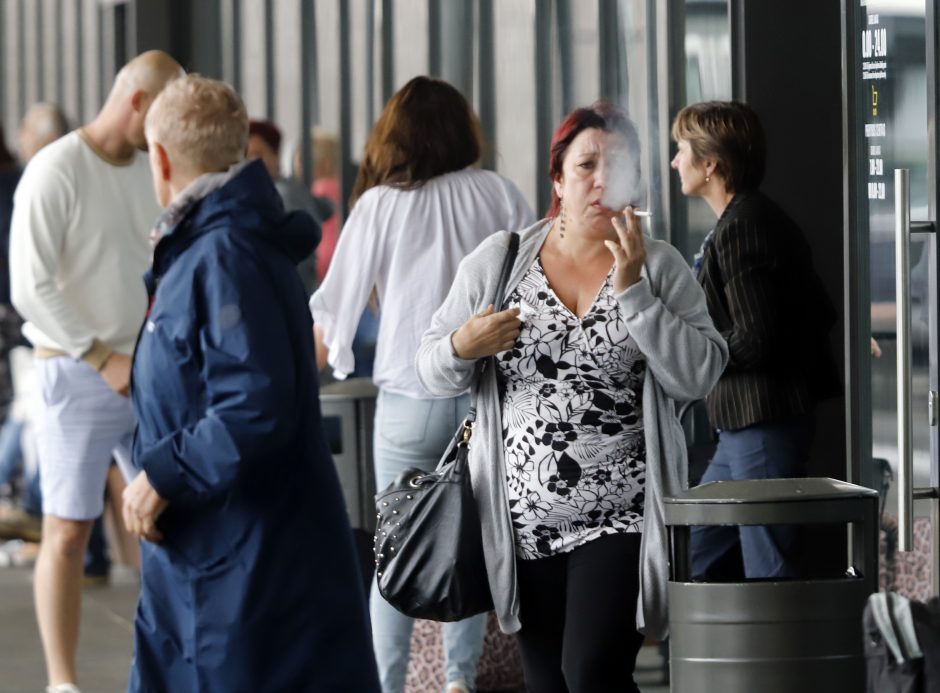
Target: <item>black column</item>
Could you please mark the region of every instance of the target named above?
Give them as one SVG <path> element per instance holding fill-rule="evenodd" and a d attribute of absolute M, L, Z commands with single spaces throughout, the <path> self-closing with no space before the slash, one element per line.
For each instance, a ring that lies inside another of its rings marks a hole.
<path fill-rule="evenodd" d="M 734 99 L 744 101 L 757 111 L 764 125 L 767 137 L 768 163 L 763 191 L 780 204 L 802 228 L 812 248 L 814 263 L 835 306 L 840 310 L 840 319 L 831 335 L 832 349 L 841 368 L 844 364 L 843 213 L 841 30 L 841 3 L 812 0 L 790 0 L 786 2 L 751 2 L 730 0 L 732 78 Z M 843 399 L 824 403 L 818 411 L 816 444 L 810 467 L 811 475 L 846 478 L 845 403 Z M 800 339 L 800 325 L 792 325 L 793 342 Z"/>
<path fill-rule="evenodd" d="M 134 24 L 130 29 L 136 45 L 132 47 L 136 54 L 153 49 L 163 50 L 170 54 L 188 71 L 215 78 L 223 78 L 222 53 L 222 12 L 220 0 L 201 0 L 191 3 L 186 0 L 136 0 L 132 16 Z M 234 13 L 238 11 L 238 3 L 232 3 Z M 198 35 L 192 31 L 194 27 L 198 27 Z"/>

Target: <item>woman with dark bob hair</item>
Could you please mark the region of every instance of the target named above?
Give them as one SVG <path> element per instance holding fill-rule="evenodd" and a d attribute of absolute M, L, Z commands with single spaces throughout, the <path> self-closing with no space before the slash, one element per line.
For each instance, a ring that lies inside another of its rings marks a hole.
<path fill-rule="evenodd" d="M 764 134 L 758 115 L 744 103 L 714 101 L 686 106 L 677 115 L 671 132 L 679 148 L 671 166 L 678 171 L 683 195 L 703 197 L 717 217 L 716 227 L 707 235 L 694 267 L 704 290 L 710 315 L 729 345 L 730 365 L 706 400 L 710 423 L 720 430 L 717 449 L 701 482 L 805 476 L 807 458 L 814 431 L 813 411 L 818 401 L 839 393 L 839 382 L 826 335 L 835 321 L 835 311 L 812 266 L 809 247 L 800 229 L 782 209 L 758 190 L 764 175 L 766 155 Z M 692 533 L 693 575 L 715 579 L 741 577 L 724 573 L 729 553 L 742 552 L 745 575 L 750 578 L 784 578 L 798 575 L 796 528 L 784 526 L 695 527 Z"/>
<path fill-rule="evenodd" d="M 462 391 L 472 379 L 476 360 L 496 357 L 479 386 L 477 420 L 468 456 L 474 492 L 481 516 L 489 581 L 502 630 L 518 633 L 527 687 L 533 693 L 639 691 L 631 676 L 644 633 L 662 638 L 667 628 L 665 595 L 667 562 L 662 498 L 685 489 L 685 446 L 674 403 L 703 397 L 721 374 L 727 358 L 726 345 L 711 323 L 702 291 L 679 253 L 667 243 L 643 238 L 624 179 L 638 180 L 640 156 L 636 129 L 621 109 L 600 102 L 567 115 L 552 137 L 550 160 L 552 202 L 548 217 L 520 233 L 519 249 L 503 305 L 490 307 L 509 240 L 507 232 L 488 237 L 461 265 L 449 294 L 423 337 L 417 363 L 419 378 L 429 391 L 442 396 Z"/>
<path fill-rule="evenodd" d="M 408 466 L 432 471 L 470 405 L 465 387 L 442 396 L 425 391 L 415 373 L 414 362 L 420 338 L 447 293 L 462 258 L 497 229 L 520 229 L 533 221 L 533 213 L 517 188 L 506 179 L 475 167 L 484 149 L 479 123 L 466 99 L 450 84 L 426 77 L 415 77 L 390 99 L 368 138 L 351 200 L 352 208 L 323 284 L 310 300 L 320 350 L 340 378 L 355 369 L 352 345 L 357 323 L 374 289 L 381 315 L 372 377 L 379 390 L 376 412 L 374 450 L 377 489 L 384 489 Z M 384 601 L 374 584 L 370 602 L 374 646 L 384 693 L 403 693 L 413 622 Z M 474 687 L 474 675 L 482 644 L 486 617 L 482 616 L 443 625 L 447 693 L 466 693 Z"/>

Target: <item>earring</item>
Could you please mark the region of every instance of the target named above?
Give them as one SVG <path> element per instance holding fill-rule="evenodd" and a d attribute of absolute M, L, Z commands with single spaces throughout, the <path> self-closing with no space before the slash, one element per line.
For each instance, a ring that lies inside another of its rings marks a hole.
<path fill-rule="evenodd" d="M 566 214 L 565 210 L 564 205 L 562 205 L 559 220 L 559 238 L 564 240 L 565 234 L 565 220 Z"/>
<path fill-rule="evenodd" d="M 710 176 L 706 175 L 705 180 L 706 183 L 710 182 Z"/>

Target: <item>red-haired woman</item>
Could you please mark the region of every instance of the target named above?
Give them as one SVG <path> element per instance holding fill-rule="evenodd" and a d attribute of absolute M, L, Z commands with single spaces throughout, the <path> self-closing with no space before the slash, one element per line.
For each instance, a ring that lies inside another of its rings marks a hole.
<path fill-rule="evenodd" d="M 453 86 L 433 78 L 415 77 L 391 98 L 370 134 L 351 199 L 352 208 L 324 281 L 310 300 L 319 344 L 328 348 L 328 361 L 341 377 L 351 373 L 355 365 L 352 346 L 357 323 L 374 287 L 381 315 L 372 377 L 379 388 L 376 414 L 374 452 L 377 488 L 384 489 L 407 467 L 417 466 L 432 471 L 470 404 L 466 386 L 443 395 L 429 394 L 418 381 L 413 364 L 421 336 L 447 293 L 460 261 L 487 236 L 501 229 L 517 230 L 531 223 L 534 215 L 515 185 L 495 174 L 475 167 L 481 156 L 483 141 L 477 119 L 465 98 Z M 384 693 L 403 693 L 413 621 L 388 605 L 373 586 L 370 604 L 375 651 Z M 474 685 L 474 673 L 482 646 L 484 616 L 443 625 L 448 693 L 467 693 Z"/>
<path fill-rule="evenodd" d="M 450 292 L 423 338 L 418 357 L 418 374 L 426 389 L 442 397 L 467 387 L 477 360 L 495 356 L 496 367 L 487 369 L 477 398 L 477 419 L 469 455 L 471 476 L 482 519 L 487 566 L 496 609 L 503 631 L 519 633 L 527 689 L 535 693 L 637 691 L 632 675 L 643 632 L 660 638 L 666 631 L 665 592 L 667 569 L 662 498 L 686 487 L 684 436 L 675 414 L 675 401 L 701 398 L 719 378 L 727 359 L 727 347 L 708 316 L 703 293 L 680 254 L 667 243 L 644 239 L 632 207 L 630 184 L 639 180 L 639 145 L 635 128 L 620 109 L 603 102 L 573 111 L 556 130 L 551 147 L 552 203 L 548 218 L 521 232 L 519 249 L 504 305 L 488 311 L 509 237 L 499 233 L 483 242 L 462 264 Z"/>

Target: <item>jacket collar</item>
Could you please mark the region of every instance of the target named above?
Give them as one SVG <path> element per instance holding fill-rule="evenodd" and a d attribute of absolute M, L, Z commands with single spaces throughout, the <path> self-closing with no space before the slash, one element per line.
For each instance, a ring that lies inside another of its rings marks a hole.
<path fill-rule="evenodd" d="M 227 171 L 207 173 L 200 176 L 194 180 L 179 193 L 158 219 L 150 235 L 150 240 L 154 246 L 165 236 L 170 235 L 195 205 L 213 192 L 221 188 L 239 175 L 252 161 L 244 160 L 231 166 Z"/>

